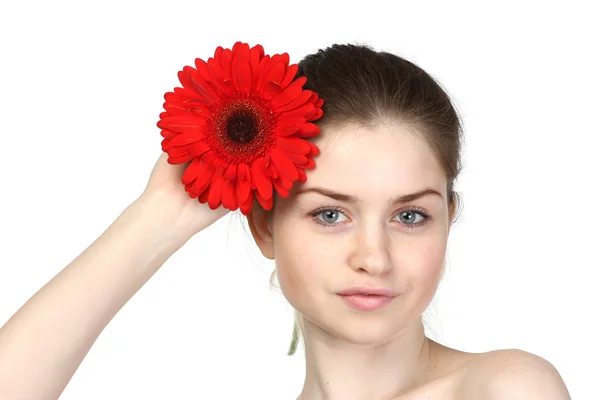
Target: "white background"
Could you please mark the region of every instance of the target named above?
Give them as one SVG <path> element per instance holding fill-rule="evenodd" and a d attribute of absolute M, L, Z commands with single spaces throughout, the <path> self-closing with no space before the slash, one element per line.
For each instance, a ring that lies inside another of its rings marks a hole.
<path fill-rule="evenodd" d="M 465 123 L 465 169 L 456 186 L 464 201 L 463 213 L 450 234 L 447 274 L 425 318 L 438 341 L 462 350 L 477 352 L 516 347 L 539 355 L 556 365 L 575 399 L 600 399 L 597 377 L 600 363 L 598 314 L 599 224 L 599 102 L 598 15 L 591 2 L 570 2 L 568 7 L 552 2 L 477 3 L 455 2 L 324 2 L 205 2 L 201 1 L 121 2 L 3 1 L 0 7 L 0 130 L 1 134 L 0 261 L 0 325 L 4 324 L 26 300 L 89 245 L 141 193 L 160 150 L 161 138 L 156 124 L 165 92 L 179 85 L 175 73 L 198 57 L 207 59 L 218 45 L 230 48 L 236 40 L 263 45 L 268 54 L 288 52 L 295 63 L 306 54 L 336 42 L 359 42 L 409 58 L 440 80 L 454 99 Z M 106 327 L 60 399 L 293 399 L 299 394 L 304 378 L 303 348 L 291 358 L 286 355 L 293 323 L 292 310 L 278 292 L 269 290 L 268 279 L 274 265 L 262 257 L 236 214 L 204 230 L 175 254 Z"/>

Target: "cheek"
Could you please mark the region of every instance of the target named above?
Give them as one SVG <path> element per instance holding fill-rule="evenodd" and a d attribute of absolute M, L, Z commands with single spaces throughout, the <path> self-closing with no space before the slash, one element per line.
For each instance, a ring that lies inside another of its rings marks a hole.
<path fill-rule="evenodd" d="M 398 255 L 401 264 L 408 266 L 406 272 L 410 285 L 410 290 L 414 291 L 415 295 L 425 298 L 423 300 L 431 299 L 435 294 L 441 275 L 443 269 L 446 250 L 446 241 L 444 237 L 430 240 L 412 246 L 410 256 L 410 260 L 407 259 L 407 253 Z"/>
<path fill-rule="evenodd" d="M 283 294 L 292 305 L 296 306 L 296 300 L 304 297 L 322 283 L 323 279 L 323 270 L 322 266 L 323 262 L 323 251 L 318 244 L 313 243 L 308 239 L 312 236 L 308 233 L 299 232 L 298 229 L 291 229 L 287 231 L 282 227 L 276 231 L 277 233 L 274 248 L 275 259 L 278 279 Z"/>

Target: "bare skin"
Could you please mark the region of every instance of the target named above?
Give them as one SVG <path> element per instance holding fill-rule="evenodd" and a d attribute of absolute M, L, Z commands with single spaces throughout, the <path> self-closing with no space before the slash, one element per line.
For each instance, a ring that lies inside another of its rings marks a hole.
<path fill-rule="evenodd" d="M 207 228 L 230 211 L 224 209 L 210 210 L 208 206 L 188 197 L 179 184 L 184 167 L 167 165 L 166 155 L 162 154 L 156 164 L 144 193 L 122 213 L 98 239 L 27 301 L 0 330 L 0 398 L 4 400 L 53 400 L 59 397 L 100 334 L 117 313 L 158 270 L 166 260 L 194 235 Z M 498 390 L 489 376 L 496 376 L 499 371 L 512 371 L 510 357 L 484 356 L 459 352 L 429 341 L 424 341 L 428 356 L 417 382 L 407 387 L 400 396 L 375 400 L 452 399 L 473 399 L 520 398 L 515 396 L 493 397 Z M 544 400 L 563 400 L 569 397 L 544 396 Z M 547 382 L 558 382 L 556 375 L 551 375 Z M 301 396 L 303 400 L 315 400 L 318 398 Z M 504 373 L 508 380 L 515 378 L 509 373 Z M 402 367 L 411 367 L 404 359 Z M 522 398 L 536 399 L 531 396 Z"/>

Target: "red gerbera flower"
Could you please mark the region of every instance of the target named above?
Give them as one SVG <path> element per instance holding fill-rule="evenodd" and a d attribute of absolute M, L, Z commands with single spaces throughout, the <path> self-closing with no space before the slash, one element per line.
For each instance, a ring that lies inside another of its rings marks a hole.
<path fill-rule="evenodd" d="M 269 210 L 273 206 L 273 189 L 282 197 L 287 197 L 295 181 L 306 182 L 305 169 L 315 168 L 313 157 L 320 153 L 317 146 L 305 139 L 319 134 L 319 127 L 310 122 L 321 117 L 323 101 L 315 92 L 301 89 L 306 81 L 305 77 L 294 78 L 298 70 L 297 64 L 289 65 L 289 54 L 265 55 L 261 44 L 250 48 L 248 44 L 237 42 L 232 49 L 217 48 L 213 57 L 206 61 L 195 59 L 195 68 L 186 65 L 177 75 L 182 85 L 165 94 L 164 109 L 157 124 L 163 137 L 162 148 L 168 155 L 168 163 L 173 164 L 190 163 L 183 174 L 182 182 L 190 196 L 214 209 L 221 205 L 233 211 L 239 208 L 244 215 L 249 215 L 255 195 L 263 208 Z"/>

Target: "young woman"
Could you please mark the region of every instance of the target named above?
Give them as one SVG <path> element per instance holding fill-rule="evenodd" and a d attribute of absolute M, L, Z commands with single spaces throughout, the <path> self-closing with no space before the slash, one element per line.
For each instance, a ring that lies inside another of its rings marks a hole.
<path fill-rule="evenodd" d="M 430 75 L 414 64 L 397 56 L 357 45 L 335 45 L 303 58 L 296 75 L 306 77 L 305 89 L 316 92 L 324 101 L 322 117 L 315 121 L 321 133 L 306 140 L 320 149 L 314 158 L 316 166 L 288 190 L 262 186 L 260 202 L 253 198 L 247 215 L 253 238 L 265 257 L 275 260 L 278 282 L 285 297 L 296 310 L 296 334 L 302 334 L 306 356 L 306 376 L 300 400 L 498 399 L 563 400 L 570 396 L 557 370 L 546 360 L 521 350 L 499 350 L 486 353 L 469 353 L 448 348 L 425 336 L 421 315 L 433 298 L 444 269 L 448 235 L 460 204 L 453 186 L 461 168 L 460 157 L 462 135 L 460 120 L 448 96 Z M 91 246 L 32 297 L 0 330 L 0 399 L 57 399 L 99 335 L 119 310 L 183 244 L 230 211 L 224 204 L 232 199 L 206 193 L 203 204 L 181 189 L 186 164 L 172 165 L 164 152 L 155 166 L 145 190 Z M 239 142 L 251 143 L 258 133 L 256 122 L 251 117 L 231 114 L 224 122 L 224 131 Z M 275 169 L 283 175 L 299 174 L 274 158 Z M 267 189 L 272 196 L 272 204 L 264 199 Z"/>

